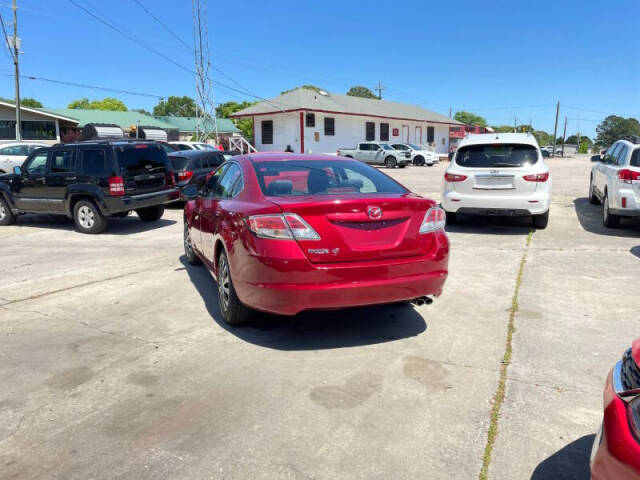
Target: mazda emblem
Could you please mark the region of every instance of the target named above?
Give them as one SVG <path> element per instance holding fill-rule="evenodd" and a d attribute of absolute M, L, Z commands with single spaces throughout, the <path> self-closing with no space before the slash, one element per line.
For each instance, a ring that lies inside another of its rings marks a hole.
<path fill-rule="evenodd" d="M 371 219 L 380 219 L 382 216 L 382 209 L 378 206 L 369 206 L 367 210 L 368 217 Z"/>

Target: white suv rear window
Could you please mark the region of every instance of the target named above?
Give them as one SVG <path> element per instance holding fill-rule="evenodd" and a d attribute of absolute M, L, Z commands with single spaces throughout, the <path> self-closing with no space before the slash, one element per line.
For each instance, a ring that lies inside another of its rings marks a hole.
<path fill-rule="evenodd" d="M 538 153 L 536 148 L 530 145 L 522 144 L 494 144 L 492 145 L 470 145 L 459 148 L 456 155 L 455 163 L 461 167 L 474 168 L 497 168 L 524 167 L 534 165 L 538 160 Z"/>

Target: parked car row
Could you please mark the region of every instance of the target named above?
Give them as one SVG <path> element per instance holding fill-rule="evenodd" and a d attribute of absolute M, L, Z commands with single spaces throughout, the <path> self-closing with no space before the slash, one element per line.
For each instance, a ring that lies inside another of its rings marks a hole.
<path fill-rule="evenodd" d="M 437 154 L 426 147 L 409 143 L 396 143 L 392 144 L 384 142 L 377 142 L 371 141 L 359 143 L 354 149 L 342 148 L 338 149 L 337 155 L 347 158 L 353 158 L 372 165 L 383 165 L 387 168 L 403 168 L 410 164 L 418 166 L 431 166 L 439 162 L 439 158 Z"/>

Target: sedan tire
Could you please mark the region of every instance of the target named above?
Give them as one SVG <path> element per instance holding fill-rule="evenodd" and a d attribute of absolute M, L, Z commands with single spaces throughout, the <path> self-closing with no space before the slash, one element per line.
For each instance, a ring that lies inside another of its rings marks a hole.
<path fill-rule="evenodd" d="M 419 166 L 424 166 L 426 162 L 425 161 L 424 157 L 420 156 L 416 156 L 418 157 L 415 157 L 414 162 L 413 160 L 414 165 Z"/>
<path fill-rule="evenodd" d="M 195 252 L 194 252 L 190 234 L 189 226 L 185 217 L 184 222 L 184 233 L 183 235 L 184 239 L 183 243 L 184 245 L 185 257 L 187 261 L 190 265 L 200 265 L 202 262 Z"/>
<path fill-rule="evenodd" d="M 589 202 L 594 205 L 599 203 L 599 201 L 595 193 L 593 186 L 593 178 L 591 177 L 589 188 Z"/>
<path fill-rule="evenodd" d="M 92 234 L 98 234 L 104 231 L 107 226 L 107 219 L 102 214 L 93 201 L 89 200 L 80 200 L 75 205 L 73 211 L 73 217 L 77 227 L 81 233 Z"/>
<path fill-rule="evenodd" d="M 237 326 L 245 324 L 250 320 L 252 310 L 240 302 L 235 291 L 231 277 L 230 269 L 226 253 L 222 252 L 219 258 L 217 276 L 219 309 L 223 319 L 228 325 Z"/>

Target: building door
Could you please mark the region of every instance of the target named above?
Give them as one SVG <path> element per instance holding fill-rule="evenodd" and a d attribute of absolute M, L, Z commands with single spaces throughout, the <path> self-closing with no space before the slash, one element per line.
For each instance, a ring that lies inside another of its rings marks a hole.
<path fill-rule="evenodd" d="M 416 126 L 415 129 L 415 134 L 414 143 L 418 145 L 421 145 L 422 143 L 422 127 L 420 126 Z"/>
<path fill-rule="evenodd" d="M 402 141 L 405 143 L 409 143 L 410 141 L 409 134 L 410 136 L 410 129 L 408 125 L 403 125 L 402 128 Z"/>

